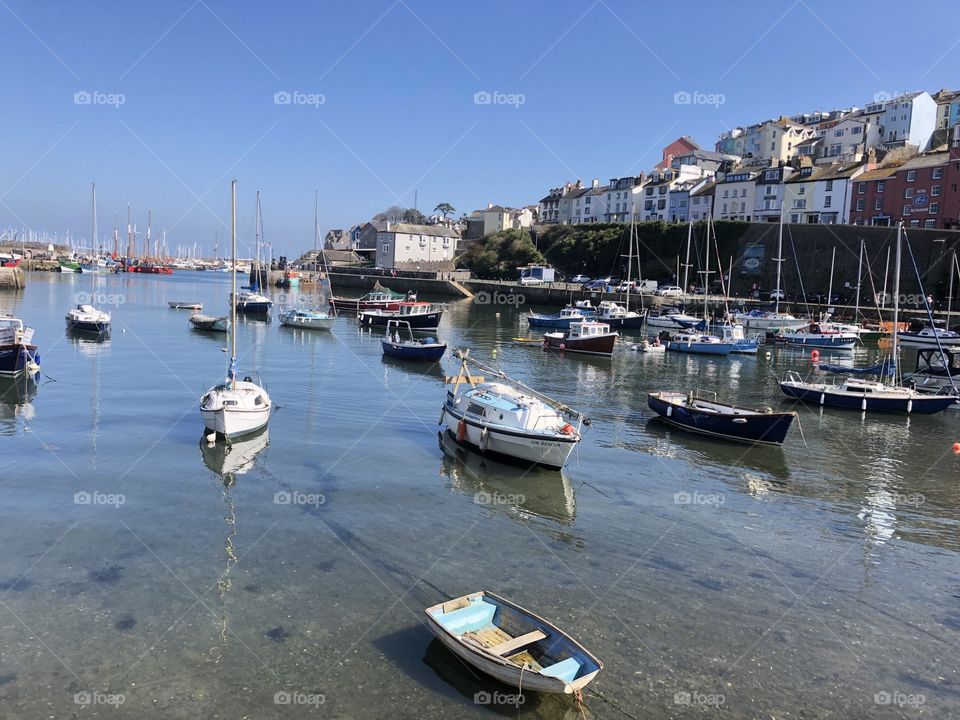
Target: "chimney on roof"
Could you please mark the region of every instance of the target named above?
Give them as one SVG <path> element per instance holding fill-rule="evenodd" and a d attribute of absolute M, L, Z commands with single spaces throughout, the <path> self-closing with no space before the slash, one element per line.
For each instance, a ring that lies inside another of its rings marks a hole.
<path fill-rule="evenodd" d="M 493 208 L 493 204 L 492 202 L 488 202 L 487 209 L 489 209 Z"/>
<path fill-rule="evenodd" d="M 599 186 L 599 179 L 595 178 L 592 181 L 591 187 L 594 188 L 598 188 Z"/>

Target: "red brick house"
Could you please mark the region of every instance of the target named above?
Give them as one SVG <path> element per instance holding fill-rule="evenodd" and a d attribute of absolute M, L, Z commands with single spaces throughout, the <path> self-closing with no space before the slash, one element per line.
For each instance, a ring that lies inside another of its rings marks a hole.
<path fill-rule="evenodd" d="M 943 197 L 943 228 L 960 228 L 960 124 L 953 127 L 950 142 L 950 158 L 946 172 L 946 179 Z"/>
<path fill-rule="evenodd" d="M 949 211 L 943 202 L 947 197 L 954 198 L 947 177 L 948 167 L 952 167 L 947 151 L 919 155 L 896 167 L 881 168 L 866 172 L 854 180 L 854 192 L 850 215 L 852 224 L 871 225 L 893 225 L 902 220 L 906 227 L 942 228 L 952 226 L 943 220 Z M 960 172 L 956 181 L 960 184 Z"/>
<path fill-rule="evenodd" d="M 662 170 L 670 167 L 674 157 L 688 155 L 694 151 L 701 150 L 701 147 L 691 138 L 687 136 L 682 136 L 663 148 L 661 162 L 656 165 L 655 170 Z"/>

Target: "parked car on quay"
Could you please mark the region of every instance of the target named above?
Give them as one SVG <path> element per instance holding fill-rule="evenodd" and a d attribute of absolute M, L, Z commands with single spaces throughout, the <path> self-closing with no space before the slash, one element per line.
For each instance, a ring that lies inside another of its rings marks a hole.
<path fill-rule="evenodd" d="M 683 289 L 678 286 L 664 286 L 657 288 L 655 295 L 662 297 L 680 297 L 684 295 Z"/>
<path fill-rule="evenodd" d="M 591 282 L 591 278 L 589 276 L 580 274 L 574 276 L 571 280 L 572 283 L 579 284 L 585 284 Z"/>

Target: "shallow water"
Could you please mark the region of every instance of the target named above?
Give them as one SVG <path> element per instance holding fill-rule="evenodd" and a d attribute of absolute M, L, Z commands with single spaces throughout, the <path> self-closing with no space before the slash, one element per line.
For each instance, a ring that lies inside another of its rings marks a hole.
<path fill-rule="evenodd" d="M 591 717 L 683 718 L 717 711 L 731 718 L 959 717 L 960 583 L 956 439 L 960 439 L 960 413 L 910 419 L 804 409 L 784 448 L 747 450 L 663 428 L 645 407 L 647 389 L 700 387 L 745 405 L 781 405 L 776 377 L 811 365 L 805 353 L 772 348 L 770 359 L 643 355 L 622 348 L 612 360 L 567 358 L 509 342 L 527 331 L 516 307 L 451 303 L 438 335 L 485 358 L 590 415 L 594 423 L 563 473 L 525 472 L 449 447 L 436 434 L 445 373 L 381 359 L 379 339 L 342 317 L 331 335 L 249 320 L 240 322 L 241 370 L 260 369 L 278 409 L 266 435 L 235 446 L 229 455 L 203 447 L 198 397 L 225 372 L 224 338 L 190 331 L 187 312 L 167 309 L 167 300 L 202 300 L 207 314 L 226 312 L 227 276 L 180 271 L 171 277 L 107 276 L 98 290 L 119 300 L 109 342 L 93 343 L 64 336 L 63 315 L 90 277 L 34 274 L 22 295 L 0 295 L 0 305 L 36 328 L 44 374 L 35 385 L 0 386 L 0 444 L 4 458 L 0 572 L 0 716 L 21 718 L 115 717 L 481 717 L 490 713 L 533 718 L 574 718 L 578 709 L 571 699 L 526 695 L 522 706 L 480 704 L 478 693 L 511 692 L 471 673 L 433 640 L 421 619 L 424 606 L 483 587 L 507 596 L 570 631 L 606 664 L 584 701 Z M 857 351 L 858 363 L 874 362 L 876 349 Z"/>

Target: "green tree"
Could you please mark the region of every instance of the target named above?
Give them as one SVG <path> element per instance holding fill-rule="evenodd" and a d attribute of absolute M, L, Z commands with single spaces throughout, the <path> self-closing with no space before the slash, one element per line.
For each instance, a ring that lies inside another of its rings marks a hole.
<path fill-rule="evenodd" d="M 434 208 L 434 212 L 440 212 L 445 219 L 450 214 L 455 213 L 455 208 L 451 204 L 446 202 L 441 202 Z"/>

